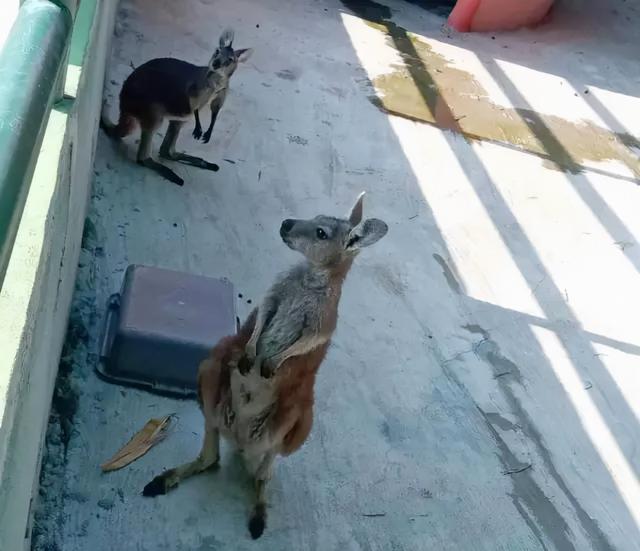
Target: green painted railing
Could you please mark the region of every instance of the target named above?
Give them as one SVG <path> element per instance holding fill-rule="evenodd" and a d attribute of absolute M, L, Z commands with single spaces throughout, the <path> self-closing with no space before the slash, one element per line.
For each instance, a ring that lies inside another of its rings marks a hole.
<path fill-rule="evenodd" d="M 67 7 L 60 1 L 44 0 L 25 0 L 19 10 L 17 17 L 0 53 L 0 288 L 4 278 L 41 144 L 48 117 L 56 94 L 56 89 L 65 58 L 72 26 L 72 16 Z"/>

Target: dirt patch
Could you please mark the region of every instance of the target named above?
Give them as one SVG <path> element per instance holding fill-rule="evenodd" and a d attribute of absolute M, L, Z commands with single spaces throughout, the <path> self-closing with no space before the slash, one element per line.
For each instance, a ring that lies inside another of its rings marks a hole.
<path fill-rule="evenodd" d="M 73 304 L 52 400 L 51 411 L 45 440 L 38 498 L 35 509 L 32 536 L 32 549 L 36 551 L 55 551 L 64 549 L 61 532 L 64 522 L 64 503 L 67 498 L 77 500 L 87 498 L 66 492 L 66 463 L 67 453 L 76 434 L 74 422 L 82 393 L 83 384 L 87 377 L 86 366 L 95 361 L 95 345 L 90 337 L 90 328 L 96 322 L 95 287 L 90 266 L 93 258 L 97 257 L 97 234 L 95 225 L 88 219 L 84 227 L 80 263 Z"/>
<path fill-rule="evenodd" d="M 487 92 L 471 73 L 455 67 L 421 38 L 392 22 L 390 8 L 369 0 L 343 0 L 344 4 L 365 20 L 372 27 L 384 33 L 391 46 L 397 50 L 403 62 L 395 66 L 392 72 L 377 77 L 372 83 L 375 93 L 370 96 L 371 102 L 386 113 L 418 122 L 426 123 L 461 135 L 470 140 L 497 143 L 542 157 L 550 167 L 574 173 L 582 172 L 584 162 L 620 161 L 640 180 L 640 160 L 634 150 L 640 149 L 640 139 L 627 133 L 616 133 L 588 121 L 574 122 L 552 115 L 541 114 L 531 109 L 503 107 L 492 102 Z"/>

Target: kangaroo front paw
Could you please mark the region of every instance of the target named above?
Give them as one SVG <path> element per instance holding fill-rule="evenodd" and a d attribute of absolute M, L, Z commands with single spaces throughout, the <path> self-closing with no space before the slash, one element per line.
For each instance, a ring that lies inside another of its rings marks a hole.
<path fill-rule="evenodd" d="M 265 360 L 264 362 L 261 362 L 260 369 L 260 373 L 263 378 L 268 379 L 272 377 L 273 376 L 275 372 L 275 368 L 270 361 Z"/>
<path fill-rule="evenodd" d="M 197 127 L 196 127 L 193 132 L 192 135 L 196 140 L 199 140 L 202 136 L 202 132 L 201 128 Z"/>
<path fill-rule="evenodd" d="M 238 363 L 238 368 L 241 374 L 244 375 L 248 374 L 252 370 L 261 370 L 263 363 L 263 359 L 261 356 L 253 357 L 249 354 L 245 352 L 239 360 Z"/>
<path fill-rule="evenodd" d="M 237 364 L 238 369 L 241 374 L 244 375 L 248 374 L 251 369 L 253 362 L 249 359 L 247 355 L 243 355 L 239 360 Z"/>
<path fill-rule="evenodd" d="M 257 355 L 257 346 L 251 343 L 248 343 L 245 347 L 245 353 L 251 361 L 255 360 L 255 359 Z"/>
<path fill-rule="evenodd" d="M 211 136 L 211 132 L 208 131 L 204 133 L 204 134 L 202 137 L 202 142 L 206 144 L 209 143 Z"/>

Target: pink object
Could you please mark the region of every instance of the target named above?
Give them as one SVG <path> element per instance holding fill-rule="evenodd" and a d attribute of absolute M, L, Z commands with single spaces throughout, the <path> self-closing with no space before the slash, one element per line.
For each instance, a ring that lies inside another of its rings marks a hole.
<path fill-rule="evenodd" d="M 448 19 L 449 25 L 456 30 L 462 32 L 480 32 L 506 30 L 511 30 L 526 26 L 532 26 L 543 21 L 552 7 L 554 0 L 458 0 Z"/>

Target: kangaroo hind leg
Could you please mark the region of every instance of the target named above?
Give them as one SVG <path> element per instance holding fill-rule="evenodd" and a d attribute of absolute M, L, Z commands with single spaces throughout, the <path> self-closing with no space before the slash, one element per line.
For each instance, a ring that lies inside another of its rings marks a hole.
<path fill-rule="evenodd" d="M 164 178 L 180 186 L 184 185 L 184 180 L 177 175 L 174 171 L 162 164 L 156 161 L 152 157 L 152 150 L 153 136 L 161 121 L 153 120 L 149 120 L 141 124 L 141 137 L 137 155 L 137 163 L 148 168 L 159 174 Z"/>
<path fill-rule="evenodd" d="M 184 153 L 175 151 L 175 145 L 184 121 L 170 121 L 168 129 L 160 149 L 160 156 L 167 159 L 179 162 L 200 168 L 215 171 L 219 170 L 219 166 L 215 163 L 211 163 L 201 158 Z"/>
<path fill-rule="evenodd" d="M 183 480 L 189 477 L 209 469 L 217 468 L 219 464 L 219 432 L 217 428 L 207 428 L 205 430 L 203 445 L 200 453 L 195 460 L 165 471 L 150 481 L 143 489 L 143 495 L 147 497 L 154 497 L 158 495 L 163 495 L 175 487 Z"/>
<path fill-rule="evenodd" d="M 266 527 L 267 511 L 267 504 L 266 493 L 267 485 L 272 476 L 275 453 L 271 452 L 266 452 L 254 475 L 255 493 L 255 500 L 252 512 L 249 519 L 248 528 L 252 539 L 257 539 L 261 537 Z"/>

